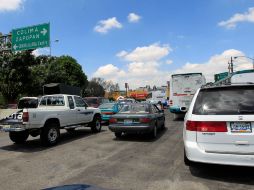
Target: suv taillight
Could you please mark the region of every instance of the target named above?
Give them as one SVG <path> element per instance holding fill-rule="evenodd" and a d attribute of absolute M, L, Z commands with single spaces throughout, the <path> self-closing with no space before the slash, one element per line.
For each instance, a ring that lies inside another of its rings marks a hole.
<path fill-rule="evenodd" d="M 192 121 L 188 120 L 186 124 L 186 130 L 190 131 L 205 132 L 227 132 L 227 127 L 226 122 L 214 121 Z"/>
<path fill-rule="evenodd" d="M 29 113 L 27 112 L 23 112 L 22 118 L 23 122 L 28 122 L 29 120 Z"/>

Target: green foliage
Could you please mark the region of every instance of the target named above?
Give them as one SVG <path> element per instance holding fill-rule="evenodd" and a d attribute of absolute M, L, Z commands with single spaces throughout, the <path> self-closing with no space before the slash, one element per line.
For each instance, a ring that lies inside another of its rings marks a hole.
<path fill-rule="evenodd" d="M 46 81 L 46 83 L 63 83 L 65 84 L 79 87 L 84 88 L 87 86 L 87 78 L 85 74 L 83 73 L 81 65 L 79 65 L 75 59 L 69 56 L 62 56 L 58 58 L 57 58 L 50 63 L 48 67 L 48 75 Z"/>
<path fill-rule="evenodd" d="M 20 93 L 23 93 L 28 88 L 28 84 L 30 77 L 30 71 L 29 66 L 31 66 L 34 62 L 34 58 L 29 51 L 25 51 L 25 52 L 15 54 L 11 53 L 5 54 L 1 56 L 0 61 L 0 90 L 2 94 L 8 102 L 10 101 L 14 101 Z"/>
<path fill-rule="evenodd" d="M 101 86 L 103 85 L 101 85 L 95 81 L 89 81 L 88 85 L 85 91 L 84 90 L 83 96 L 88 97 L 92 96 L 99 97 L 103 97 L 105 93 L 104 88 Z"/>
<path fill-rule="evenodd" d="M 117 91 L 119 90 L 119 86 L 117 82 L 115 85 L 112 81 L 106 81 L 102 78 L 92 78 L 87 87 L 84 93 L 84 96 L 95 96 L 99 97 L 104 96 L 105 92 L 106 91 L 110 92 Z"/>
<path fill-rule="evenodd" d="M 83 71 L 81 65 L 79 65 L 75 59 L 69 56 L 54 57 L 48 56 L 41 56 L 35 57 L 31 51 L 25 51 L 21 52 L 15 53 L 10 52 L 2 53 L 0 51 L 0 91 L 6 102 L 12 102 L 16 100 L 19 96 L 35 96 L 42 95 L 42 85 L 49 83 L 63 83 L 69 85 L 80 87 L 84 91 L 88 84 L 87 77 Z"/>

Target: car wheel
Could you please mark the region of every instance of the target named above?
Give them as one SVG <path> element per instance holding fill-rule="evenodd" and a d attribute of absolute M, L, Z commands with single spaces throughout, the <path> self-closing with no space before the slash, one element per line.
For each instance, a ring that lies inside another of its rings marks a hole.
<path fill-rule="evenodd" d="M 115 137 L 117 138 L 121 138 L 122 136 L 122 132 L 115 132 Z"/>
<path fill-rule="evenodd" d="M 24 143 L 27 139 L 29 135 L 30 134 L 26 131 L 22 131 L 20 132 L 9 132 L 9 136 L 12 142 L 13 141 L 14 143 L 21 144 L 19 143 Z"/>
<path fill-rule="evenodd" d="M 156 138 L 157 136 L 157 125 L 156 123 L 153 129 L 150 134 L 151 138 Z"/>
<path fill-rule="evenodd" d="M 163 130 L 166 128 L 165 125 L 165 119 L 164 117 L 163 123 L 161 127 L 162 131 Z"/>
<path fill-rule="evenodd" d="M 101 124 L 101 120 L 99 116 L 95 116 L 91 125 L 91 128 L 92 132 L 97 133 L 101 131 L 101 126 L 102 128 Z"/>
<path fill-rule="evenodd" d="M 46 146 L 52 146 L 57 144 L 60 136 L 60 130 L 58 124 L 54 123 L 49 123 L 51 124 L 48 124 L 44 127 L 43 128 L 41 132 L 40 138 L 43 145 Z"/>

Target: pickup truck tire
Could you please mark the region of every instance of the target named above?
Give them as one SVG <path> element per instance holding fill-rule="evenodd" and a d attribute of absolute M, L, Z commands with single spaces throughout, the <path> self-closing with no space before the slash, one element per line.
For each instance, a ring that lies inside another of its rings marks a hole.
<path fill-rule="evenodd" d="M 101 123 L 101 119 L 99 115 L 95 115 L 93 120 L 90 125 L 91 125 L 91 128 L 92 132 L 97 133 L 101 131 L 101 126 L 102 128 Z"/>
<path fill-rule="evenodd" d="M 24 143 L 27 139 L 29 135 L 30 134 L 26 131 L 22 131 L 20 132 L 9 132 L 9 136 L 12 142 L 13 141 L 14 143 L 21 144 L 19 143 Z"/>
<path fill-rule="evenodd" d="M 41 132 L 40 137 L 42 145 L 47 146 L 52 146 L 57 144 L 60 136 L 60 132 L 59 125 L 56 123 L 49 123 L 44 127 L 43 127 Z"/>

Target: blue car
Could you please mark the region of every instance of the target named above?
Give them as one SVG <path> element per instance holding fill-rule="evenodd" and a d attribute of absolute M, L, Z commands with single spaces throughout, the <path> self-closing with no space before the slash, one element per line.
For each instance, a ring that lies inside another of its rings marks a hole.
<path fill-rule="evenodd" d="M 102 121 L 107 122 L 108 122 L 112 115 L 116 114 L 117 113 L 118 113 L 122 106 L 121 104 L 115 103 L 103 103 L 105 104 L 101 104 L 99 107 L 99 108 L 101 111 L 102 115 L 101 118 L 102 116 Z"/>

